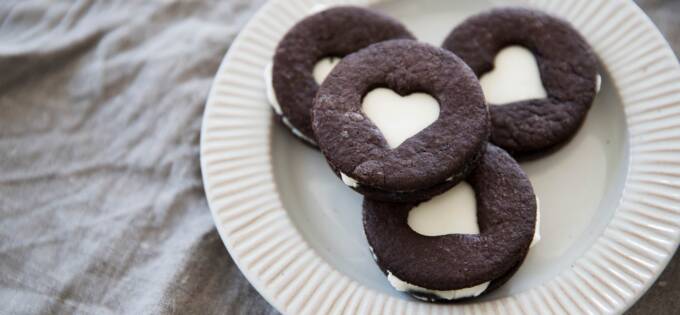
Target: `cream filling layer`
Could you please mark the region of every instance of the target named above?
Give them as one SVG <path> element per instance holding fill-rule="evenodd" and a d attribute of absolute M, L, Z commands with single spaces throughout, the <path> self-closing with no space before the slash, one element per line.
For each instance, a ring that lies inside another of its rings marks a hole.
<path fill-rule="evenodd" d="M 404 281 L 398 278 L 388 271 L 387 279 L 392 286 L 399 291 L 406 292 L 418 292 L 432 294 L 446 300 L 452 300 L 467 297 L 474 297 L 478 296 L 488 288 L 490 282 L 487 282 L 471 287 L 453 290 L 432 290 L 417 286 Z"/>

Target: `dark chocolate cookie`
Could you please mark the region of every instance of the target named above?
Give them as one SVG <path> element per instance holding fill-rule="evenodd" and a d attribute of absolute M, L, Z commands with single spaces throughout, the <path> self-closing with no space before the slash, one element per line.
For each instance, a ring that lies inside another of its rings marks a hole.
<path fill-rule="evenodd" d="M 435 300 L 448 300 L 425 290 L 448 291 L 481 286 L 484 293 L 501 285 L 515 272 L 524 259 L 533 240 L 537 221 L 537 202 L 530 181 L 514 159 L 499 147 L 489 144 L 481 162 L 466 180 L 474 189 L 477 202 L 477 220 L 480 234 L 450 234 L 438 236 L 425 236 L 414 231 L 407 223 L 409 213 L 418 203 L 403 204 L 382 202 L 364 199 L 363 221 L 366 237 L 379 267 L 387 274 L 393 284 L 394 279 L 420 287 L 424 290 L 404 289 L 420 298 Z"/>
<path fill-rule="evenodd" d="M 375 200 L 400 203 L 405 202 L 409 203 L 429 200 L 430 199 L 447 191 L 458 183 L 453 179 L 463 177 L 471 171 L 481 158 L 485 150 L 480 150 L 476 156 L 461 170 L 460 175 L 452 176 L 443 182 L 427 188 L 413 191 L 401 192 L 388 191 L 370 187 L 365 185 L 360 185 L 342 173 L 329 162 L 331 168 L 348 186 L 361 193 L 364 197 Z"/>
<path fill-rule="evenodd" d="M 399 22 L 389 17 L 373 11 L 358 7 L 342 6 L 325 10 L 307 17 L 299 22 L 285 34 L 276 49 L 271 70 L 272 90 L 268 91 L 276 113 L 287 127 L 292 130 L 294 134 L 314 145 L 315 137 L 311 126 L 310 111 L 318 86 L 312 73 L 317 62 L 326 57 L 343 57 L 371 44 L 391 39 L 406 38 L 413 38 L 412 34 Z"/>
<path fill-rule="evenodd" d="M 312 111 L 313 127 L 320 148 L 331 166 L 345 182 L 359 192 L 381 200 L 402 201 L 408 198 L 400 198 L 400 194 L 418 196 L 420 191 L 430 190 L 429 197 L 454 185 L 465 177 L 474 166 L 487 140 L 490 128 L 487 111 L 481 88 L 473 72 L 455 55 L 445 50 L 412 40 L 392 40 L 372 45 L 346 57 L 337 65 L 319 88 Z M 439 107 L 439 113 L 433 122 L 395 148 L 391 148 L 381 131 L 365 113 L 362 104 L 365 95 L 377 88 L 387 88 L 402 96 L 418 92 L 434 97 Z"/>
<path fill-rule="evenodd" d="M 499 51 L 506 47 L 514 45 L 524 46 L 533 53 L 537 61 L 541 79 L 547 95 L 546 98 L 517 101 L 501 106 L 490 106 L 492 129 L 491 141 L 514 155 L 533 153 L 543 151 L 566 141 L 574 135 L 582 124 L 593 101 L 599 84 L 596 58 L 590 47 L 584 39 L 568 22 L 541 12 L 522 8 L 500 8 L 470 17 L 452 31 L 445 40 L 442 46 L 456 54 L 468 64 L 479 77 L 494 69 L 494 58 Z"/>

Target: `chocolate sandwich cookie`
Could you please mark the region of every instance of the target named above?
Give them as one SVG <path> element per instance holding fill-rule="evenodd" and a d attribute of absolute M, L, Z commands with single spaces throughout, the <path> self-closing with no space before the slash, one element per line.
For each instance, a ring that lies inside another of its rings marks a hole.
<path fill-rule="evenodd" d="M 487 111 L 481 88 L 474 74 L 465 63 L 449 51 L 412 40 L 391 40 L 373 45 L 347 56 L 337 65 L 319 88 L 312 111 L 313 127 L 320 148 L 331 167 L 348 186 L 375 199 L 390 201 L 405 201 L 424 200 L 444 191 L 464 178 L 478 161 L 488 137 L 490 128 Z"/>
<path fill-rule="evenodd" d="M 444 216 L 440 215 L 423 225 L 410 216 L 422 207 L 433 206 L 447 208 L 461 207 L 465 200 L 451 201 L 448 195 L 460 186 L 455 187 L 450 191 L 426 203 L 387 203 L 364 198 L 363 217 L 364 230 L 376 262 L 396 289 L 407 292 L 417 298 L 435 301 L 444 301 L 477 296 L 495 289 L 509 279 L 522 263 L 532 243 L 538 240 L 538 206 L 531 183 L 514 159 L 502 149 L 489 144 L 479 165 L 461 185 L 469 185 L 473 203 L 473 217 L 466 218 L 464 213 L 457 212 L 451 219 L 455 221 L 467 221 L 474 226 L 456 228 L 464 232 L 443 232 L 435 230 L 442 224 Z"/>
<path fill-rule="evenodd" d="M 315 137 L 311 127 L 310 110 L 320 82 L 340 58 L 375 43 L 391 39 L 406 38 L 413 38 L 412 34 L 399 22 L 389 17 L 367 9 L 349 6 L 342 6 L 328 9 L 309 16 L 299 22 L 286 33 L 276 48 L 272 66 L 268 68 L 265 76 L 268 86 L 268 98 L 278 118 L 297 136 L 310 144 L 315 145 Z"/>
<path fill-rule="evenodd" d="M 453 52 L 466 62 L 483 82 L 486 74 L 500 69 L 495 69 L 501 59 L 508 59 L 504 66 L 509 68 L 525 63 L 521 48 L 530 51 L 527 68 L 533 63 L 533 67 L 540 76 L 537 87 L 531 87 L 532 83 L 519 79 L 530 73 L 531 69 L 518 69 L 506 76 L 507 80 L 491 83 L 487 86 L 481 82 L 490 105 L 503 105 L 490 107 L 492 126 L 491 141 L 514 155 L 534 153 L 546 150 L 570 139 L 581 126 L 599 88 L 600 80 L 597 68 L 597 60 L 591 48 L 580 34 L 566 21 L 538 11 L 521 8 L 500 8 L 470 17 L 454 29 L 443 42 L 443 47 Z M 501 89 L 501 95 L 505 84 L 515 85 L 505 94 L 526 94 L 529 98 L 520 99 L 500 97 L 494 100 Z M 526 88 L 534 88 L 545 91 L 533 92 Z"/>

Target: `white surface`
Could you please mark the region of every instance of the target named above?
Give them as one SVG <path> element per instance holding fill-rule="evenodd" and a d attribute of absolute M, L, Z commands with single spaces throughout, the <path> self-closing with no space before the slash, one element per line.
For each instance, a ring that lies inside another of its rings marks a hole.
<path fill-rule="evenodd" d="M 362 104 L 362 110 L 367 117 L 375 124 L 382 133 L 388 144 L 392 148 L 396 148 L 405 141 L 436 121 L 439 116 L 440 109 L 439 104 L 435 98 L 428 94 L 424 93 L 415 93 L 404 96 L 400 96 L 391 89 L 383 88 L 377 88 L 370 91 L 364 96 Z"/>
<path fill-rule="evenodd" d="M 321 85 L 327 76 L 332 70 L 342 59 L 337 57 L 325 57 L 318 61 L 315 65 L 313 69 L 313 76 L 317 84 Z"/>
<path fill-rule="evenodd" d="M 479 234 L 479 229 L 477 221 L 477 208 L 474 189 L 466 182 L 461 182 L 446 192 L 428 201 L 422 203 L 410 210 L 408 217 L 408 225 L 416 232 L 422 235 L 429 236 L 437 236 L 449 234 Z"/>
<path fill-rule="evenodd" d="M 387 278 L 389 283 L 397 290 L 403 292 L 412 291 L 433 294 L 443 299 L 452 300 L 468 297 L 477 297 L 487 289 L 490 282 L 486 282 L 472 287 L 454 290 L 433 290 L 424 288 L 404 281 L 395 276 L 391 272 L 387 271 L 388 275 Z"/>
<path fill-rule="evenodd" d="M 218 72 L 206 109 L 202 134 L 201 159 L 205 190 L 219 232 L 235 262 L 263 296 L 284 313 L 420 313 L 480 314 L 501 311 L 514 314 L 619 313 L 631 305 L 654 281 L 677 248 L 680 231 L 678 164 L 680 141 L 678 114 L 680 67 L 659 33 L 639 9 L 629 2 L 596 0 L 520 2 L 544 9 L 571 21 L 593 46 L 606 70 L 602 82 L 602 89 L 582 129 L 565 147 L 543 158 L 522 163 L 541 201 L 542 241 L 531 250 L 523 266 L 507 284 L 492 293 L 460 305 L 425 305 L 393 290 L 373 261 L 361 227 L 361 198 L 334 176 L 318 152 L 294 140 L 281 126 L 271 123 L 271 110 L 267 107 L 262 75 L 279 37 L 305 13 L 308 2 L 274 0 L 264 7 L 239 35 Z M 405 22 L 419 38 L 438 45 L 452 26 L 471 14 L 487 8 L 489 3 L 456 1 L 394 1 L 377 6 Z"/>
<path fill-rule="evenodd" d="M 538 67 L 535 57 L 531 51 L 524 47 L 520 46 L 509 46 L 498 52 L 494 59 L 494 68 L 481 76 L 480 83 L 487 102 L 491 104 L 500 105 L 523 100 L 547 98 L 547 94 L 542 84 Z"/>

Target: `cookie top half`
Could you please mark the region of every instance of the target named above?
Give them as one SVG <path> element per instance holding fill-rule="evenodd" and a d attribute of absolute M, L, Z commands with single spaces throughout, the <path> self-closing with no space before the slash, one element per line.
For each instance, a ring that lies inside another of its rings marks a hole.
<path fill-rule="evenodd" d="M 502 84 L 517 84 L 516 91 L 526 88 L 528 84 L 522 85 L 519 79 L 528 73 L 532 62 L 540 75 L 538 82 L 545 94 L 500 104 L 491 97 L 490 104 L 492 127 L 491 141 L 514 155 L 533 153 L 546 150 L 564 142 L 572 137 L 582 124 L 599 88 L 601 78 L 598 73 L 597 60 L 591 48 L 582 36 L 566 21 L 542 12 L 523 8 L 498 8 L 470 17 L 454 29 L 443 42 L 443 47 L 453 52 L 466 62 L 483 82 L 486 73 L 502 69 L 497 68 L 504 49 L 521 47 L 530 51 L 529 58 L 534 57 L 524 69 L 517 69 Z M 524 64 L 524 58 L 521 52 L 512 56 L 503 66 L 511 68 L 520 63 Z M 485 89 L 488 98 L 492 94 Z"/>
<path fill-rule="evenodd" d="M 335 57 L 340 58 L 375 43 L 391 39 L 406 38 L 413 38 L 412 34 L 399 22 L 392 18 L 374 11 L 358 7 L 348 6 L 340 6 L 331 8 L 311 15 L 300 21 L 287 32 L 277 46 L 273 60 L 271 79 L 276 104 L 272 104 L 276 112 L 293 131 L 312 142 L 315 138 L 311 125 L 310 110 L 319 85 L 314 78 L 314 69 L 317 62 L 326 57 Z"/>
<path fill-rule="evenodd" d="M 334 170 L 344 177 L 350 178 L 361 186 L 392 192 L 404 192 L 428 188 L 446 181 L 458 182 L 463 179 L 483 148 L 489 133 L 489 117 L 481 88 L 475 75 L 461 59 L 449 51 L 412 40 L 392 40 L 372 45 L 346 57 L 335 67 L 320 87 L 312 109 L 313 127 L 320 149 Z M 403 130 L 411 132 L 413 136 L 404 136 Z"/>

